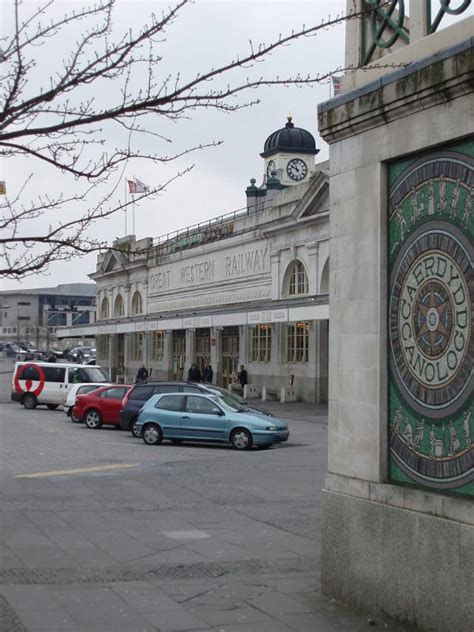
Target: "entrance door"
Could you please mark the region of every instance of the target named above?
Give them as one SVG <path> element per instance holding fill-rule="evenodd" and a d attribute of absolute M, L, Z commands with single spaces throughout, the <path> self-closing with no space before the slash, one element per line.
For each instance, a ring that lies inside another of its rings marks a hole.
<path fill-rule="evenodd" d="M 174 380 L 181 380 L 185 379 L 184 375 L 185 371 L 186 355 L 186 345 L 185 330 L 179 330 L 177 331 L 173 331 L 172 346 L 172 376 Z"/>
<path fill-rule="evenodd" d="M 204 328 L 202 329 L 197 329 L 196 334 L 196 350 L 195 361 L 202 375 L 204 368 L 210 364 L 210 328 Z"/>
<path fill-rule="evenodd" d="M 225 388 L 236 379 L 238 371 L 239 351 L 239 327 L 224 327 L 222 334 L 222 371 L 223 387 Z"/>

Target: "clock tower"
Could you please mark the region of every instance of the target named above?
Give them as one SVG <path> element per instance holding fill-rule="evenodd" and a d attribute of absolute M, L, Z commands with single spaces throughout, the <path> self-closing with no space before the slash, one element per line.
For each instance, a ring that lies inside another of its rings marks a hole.
<path fill-rule="evenodd" d="M 272 177 L 277 178 L 283 186 L 288 186 L 307 181 L 314 171 L 314 157 L 318 152 L 313 135 L 304 129 L 295 127 L 292 121 L 292 117 L 288 115 L 287 122 L 283 128 L 272 133 L 265 142 L 264 150 L 260 155 L 265 160 L 265 182 Z"/>

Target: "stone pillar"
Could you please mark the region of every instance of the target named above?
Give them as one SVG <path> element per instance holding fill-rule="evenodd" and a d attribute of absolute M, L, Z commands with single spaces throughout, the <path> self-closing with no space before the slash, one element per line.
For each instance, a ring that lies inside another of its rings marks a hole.
<path fill-rule="evenodd" d="M 123 298 L 124 302 L 124 313 L 125 317 L 129 317 L 131 313 L 131 303 L 130 305 L 131 297 L 131 285 L 132 284 L 128 283 L 124 286 L 124 294 Z"/>
<path fill-rule="evenodd" d="M 240 325 L 239 328 L 239 364 L 238 369 L 239 371 L 240 365 L 246 365 L 248 361 L 248 325 Z"/>
<path fill-rule="evenodd" d="M 116 382 L 117 372 L 117 350 L 116 352 L 117 341 L 116 334 L 109 334 L 108 341 L 108 368 L 109 378 L 112 382 Z"/>
<path fill-rule="evenodd" d="M 186 330 L 186 365 L 184 368 L 184 374 L 186 377 L 188 371 L 190 367 L 195 361 L 195 329 L 191 328 Z"/>
<path fill-rule="evenodd" d="M 281 294 L 282 290 L 280 278 L 280 251 L 276 251 L 270 255 L 271 282 L 271 296 L 272 300 L 277 300 L 281 298 Z"/>
<path fill-rule="evenodd" d="M 210 362 L 214 373 L 213 382 L 216 384 L 222 385 L 222 327 L 212 327 L 210 335 L 211 340 L 210 355 Z"/>
<path fill-rule="evenodd" d="M 128 333 L 124 335 L 124 365 L 125 369 L 124 374 L 124 383 L 128 383 L 128 379 L 129 380 L 136 376 L 131 376 L 131 370 L 129 365 L 130 363 L 130 354 L 131 338 L 131 334 Z"/>
<path fill-rule="evenodd" d="M 172 330 L 166 330 L 164 338 L 163 359 L 163 369 L 166 375 L 166 379 L 172 379 L 172 334 Z"/>
<path fill-rule="evenodd" d="M 428 30 L 427 13 L 425 3 L 418 0 L 412 0 L 410 3 L 409 30 L 410 34 L 410 44 L 426 36 Z"/>
<path fill-rule="evenodd" d="M 308 274 L 309 294 L 314 295 L 319 293 L 319 243 L 317 242 L 306 245 L 306 248 L 308 256 Z"/>
<path fill-rule="evenodd" d="M 145 367 L 149 367 L 151 352 L 151 346 L 150 333 L 146 331 L 142 332 L 142 361 Z"/>

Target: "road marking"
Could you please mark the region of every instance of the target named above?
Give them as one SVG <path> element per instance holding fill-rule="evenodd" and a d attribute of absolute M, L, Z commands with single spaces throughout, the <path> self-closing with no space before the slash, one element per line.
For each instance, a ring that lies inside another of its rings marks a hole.
<path fill-rule="evenodd" d="M 93 466 L 80 468 L 33 473 L 16 475 L 15 478 L 35 478 L 57 476 L 73 474 L 79 474 L 83 473 L 96 472 L 136 467 L 139 464 L 115 464 L 111 465 Z"/>

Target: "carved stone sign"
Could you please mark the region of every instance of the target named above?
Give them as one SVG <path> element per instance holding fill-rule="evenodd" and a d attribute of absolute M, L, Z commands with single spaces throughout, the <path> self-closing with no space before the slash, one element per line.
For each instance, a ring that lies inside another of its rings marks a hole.
<path fill-rule="evenodd" d="M 472 364 L 473 360 L 472 313 L 473 284 L 472 265 L 473 219 L 472 215 L 474 143 L 467 142 L 446 151 L 437 151 L 417 159 L 394 163 L 389 170 L 389 294 L 388 317 L 389 351 L 389 399 L 391 474 L 392 481 L 448 490 L 474 496 L 474 458 L 472 400 Z"/>
<path fill-rule="evenodd" d="M 240 278 L 244 279 L 270 272 L 268 244 L 261 239 L 243 248 L 237 247 L 209 254 L 201 254 L 192 259 L 179 260 L 175 263 L 157 267 L 151 269 L 149 275 L 149 297 L 181 289 L 210 285 Z"/>

